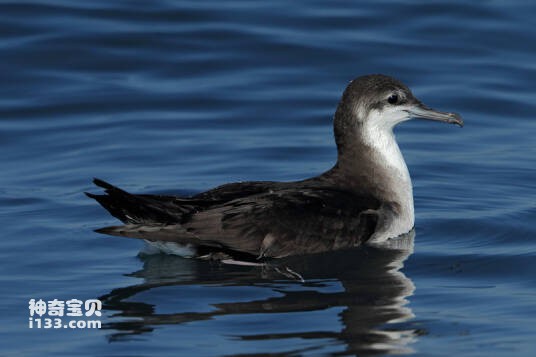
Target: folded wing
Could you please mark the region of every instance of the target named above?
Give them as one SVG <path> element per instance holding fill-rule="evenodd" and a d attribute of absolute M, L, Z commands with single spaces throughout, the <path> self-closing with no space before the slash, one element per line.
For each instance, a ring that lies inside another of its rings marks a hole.
<path fill-rule="evenodd" d="M 106 189 L 106 195 L 87 194 L 94 198 L 114 216 L 124 222 L 124 226 L 102 228 L 99 232 L 107 234 L 158 241 L 185 243 L 246 253 L 263 258 L 280 257 L 300 253 L 312 253 L 359 245 L 369 239 L 374 232 L 379 220 L 378 214 L 379 202 L 375 198 L 359 196 L 347 191 L 324 187 L 285 187 L 285 183 L 261 182 L 239 183 L 226 185 L 189 198 L 153 195 L 133 195 L 97 179 L 96 184 Z"/>

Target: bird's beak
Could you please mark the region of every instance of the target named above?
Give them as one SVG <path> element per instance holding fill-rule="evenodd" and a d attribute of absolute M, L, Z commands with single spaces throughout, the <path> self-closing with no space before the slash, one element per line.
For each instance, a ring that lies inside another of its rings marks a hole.
<path fill-rule="evenodd" d="M 432 109 L 421 103 L 418 103 L 413 106 L 407 110 L 411 117 L 431 120 L 444 122 L 458 125 L 463 128 L 464 123 L 460 115 L 456 113 L 442 112 Z"/>

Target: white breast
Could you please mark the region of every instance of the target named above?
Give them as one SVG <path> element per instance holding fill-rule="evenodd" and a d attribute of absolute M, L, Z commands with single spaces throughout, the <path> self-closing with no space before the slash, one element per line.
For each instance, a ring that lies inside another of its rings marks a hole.
<path fill-rule="evenodd" d="M 401 212 L 393 218 L 383 231 L 379 231 L 370 239 L 374 242 L 380 242 L 409 232 L 414 226 L 414 210 L 412 184 L 409 172 L 406 164 L 395 138 L 393 131 L 393 127 L 399 122 L 405 120 L 405 117 L 401 116 L 399 111 L 388 112 L 385 111 L 381 113 L 376 110 L 369 111 L 369 116 L 365 122 L 362 133 L 364 142 L 373 149 L 374 160 L 381 168 L 382 174 L 388 174 L 387 187 L 382 188 L 389 194 L 389 199 L 401 205 Z"/>

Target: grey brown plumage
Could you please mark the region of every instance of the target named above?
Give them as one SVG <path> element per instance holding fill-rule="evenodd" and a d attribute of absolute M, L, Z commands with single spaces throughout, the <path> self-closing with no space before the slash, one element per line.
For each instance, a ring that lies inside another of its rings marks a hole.
<path fill-rule="evenodd" d="M 260 259 L 326 251 L 355 246 L 370 241 L 378 243 L 408 232 L 413 228 L 414 220 L 412 186 L 407 167 L 394 138 L 392 130 L 395 125 L 412 117 L 428 119 L 463 125 L 460 115 L 435 111 L 423 105 L 404 84 L 390 77 L 382 75 L 370 75 L 357 78 L 348 85 L 335 112 L 334 131 L 338 154 L 337 161 L 333 168 L 314 178 L 295 182 L 249 182 L 229 184 L 189 197 L 131 194 L 96 178 L 95 184 L 105 189 L 105 195 L 86 194 L 96 200 L 125 225 L 100 229 L 99 233 L 158 241 L 188 244 L 203 250 L 221 250 L 227 253 L 246 254 Z"/>
<path fill-rule="evenodd" d="M 294 183 L 252 182 L 225 185 L 188 198 L 156 195 L 133 195 L 95 178 L 95 184 L 105 189 L 106 195 L 86 194 L 96 200 L 114 216 L 124 222 L 125 226 L 109 227 L 97 230 L 101 233 L 149 240 L 182 243 L 246 253 L 256 257 L 281 257 L 297 253 L 312 253 L 359 245 L 374 232 L 378 217 L 372 210 L 379 207 L 379 201 L 371 197 L 357 196 L 351 192 L 313 182 L 303 182 L 298 189 Z"/>

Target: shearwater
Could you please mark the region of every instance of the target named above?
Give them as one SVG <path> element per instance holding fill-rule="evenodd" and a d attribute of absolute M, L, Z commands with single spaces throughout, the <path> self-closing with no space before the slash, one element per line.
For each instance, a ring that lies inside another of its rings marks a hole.
<path fill-rule="evenodd" d="M 165 252 L 195 257 L 218 257 L 262 260 L 300 254 L 315 253 L 357 246 L 364 243 L 381 243 L 409 232 L 414 227 L 414 210 L 412 184 L 408 169 L 394 136 L 393 129 L 396 124 L 414 117 L 464 125 L 459 114 L 436 111 L 422 104 L 403 83 L 391 77 L 379 74 L 356 77 L 345 89 L 334 116 L 334 131 L 338 154 L 337 162 L 331 169 L 318 176 L 300 181 L 290 182 L 263 181 L 231 183 L 189 197 L 137 194 L 130 194 L 99 179 L 94 180 L 95 184 L 105 189 L 105 195 L 85 194 L 95 199 L 115 217 L 122 221 L 124 225 L 97 229 L 99 233 L 143 239 Z"/>

